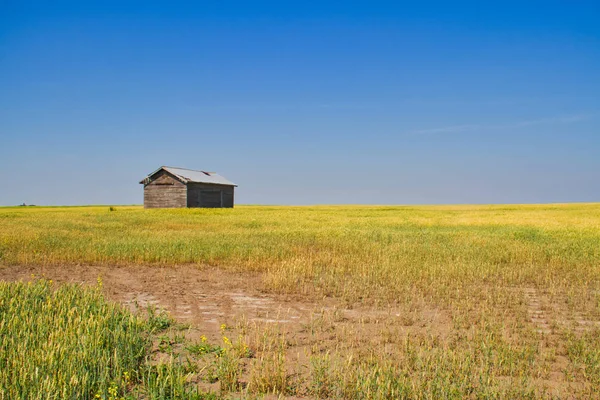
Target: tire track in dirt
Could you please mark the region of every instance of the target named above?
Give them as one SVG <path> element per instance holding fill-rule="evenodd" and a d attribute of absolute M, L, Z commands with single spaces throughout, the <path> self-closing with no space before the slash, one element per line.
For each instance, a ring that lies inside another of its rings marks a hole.
<path fill-rule="evenodd" d="M 541 298 L 540 297 L 537 290 L 534 288 L 529 287 L 523 289 L 524 296 L 527 303 L 527 308 L 530 320 L 535 326 L 538 332 L 538 333 L 549 334 L 551 333 L 551 329 L 546 316 L 542 308 Z"/>
<path fill-rule="evenodd" d="M 593 316 L 589 311 L 578 309 L 572 305 L 569 305 L 568 297 L 565 293 L 541 294 L 535 288 L 524 288 L 523 291 L 527 304 L 531 322 L 535 324 L 539 331 L 546 333 L 551 333 L 547 330 L 553 331 L 551 326 L 560 327 L 578 333 L 583 333 L 600 326 L 600 322 L 598 318 Z M 590 294 L 594 295 L 593 290 Z"/>

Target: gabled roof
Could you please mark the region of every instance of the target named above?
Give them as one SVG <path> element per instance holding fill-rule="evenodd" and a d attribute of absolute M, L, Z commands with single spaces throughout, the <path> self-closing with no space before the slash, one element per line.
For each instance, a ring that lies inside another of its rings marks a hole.
<path fill-rule="evenodd" d="M 192 170 L 183 168 L 162 166 L 150 174 L 140 182 L 140 184 L 147 183 L 151 177 L 160 171 L 165 170 L 179 179 L 184 183 L 206 183 L 224 185 L 237 186 L 236 184 L 213 172 Z"/>

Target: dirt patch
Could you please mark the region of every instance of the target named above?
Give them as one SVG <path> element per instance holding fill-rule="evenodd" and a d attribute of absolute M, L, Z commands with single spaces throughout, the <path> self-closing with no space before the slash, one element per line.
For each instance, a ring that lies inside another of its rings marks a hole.
<path fill-rule="evenodd" d="M 432 309 L 404 310 L 397 307 L 375 307 L 356 304 L 350 308 L 340 301 L 329 298 L 315 300 L 310 298 L 297 295 L 270 294 L 264 288 L 261 274 L 227 272 L 217 268 L 201 268 L 190 266 L 166 267 L 133 266 L 125 267 L 87 266 L 43 267 L 12 267 L 0 267 L 0 280 L 30 280 L 32 276 L 43 277 L 59 282 L 73 282 L 94 285 L 101 278 L 105 294 L 109 299 L 119 302 L 133 311 L 153 306 L 165 309 L 179 322 L 190 325 L 185 335 L 193 341 L 205 335 L 211 342 L 220 343 L 222 338 L 221 324 L 232 327 L 245 325 L 247 329 L 262 332 L 274 329 L 284 335 L 287 341 L 290 360 L 303 361 L 309 351 L 319 347 L 326 351 L 344 344 L 350 336 L 358 338 L 367 347 L 399 340 L 409 334 L 416 333 L 445 337 L 451 330 L 451 320 L 447 313 Z"/>
<path fill-rule="evenodd" d="M 179 322 L 187 323 L 200 334 L 216 340 L 220 339 L 220 324 L 229 325 L 241 320 L 255 324 L 275 323 L 283 326 L 285 331 L 301 335 L 306 329 L 326 317 L 329 323 L 341 325 L 359 323 L 364 327 L 371 325 L 378 330 L 385 321 L 411 319 L 406 311 L 393 308 L 387 309 L 355 306 L 349 309 L 332 299 L 321 299 L 317 301 L 299 296 L 270 294 L 263 290 L 263 282 L 260 274 L 234 273 L 215 268 L 202 268 L 191 266 L 163 267 L 137 266 L 120 267 L 96 266 L 63 266 L 59 267 L 37 266 L 0 266 L 0 280 L 15 281 L 43 277 L 59 282 L 71 282 L 95 285 L 101 278 L 106 296 L 111 300 L 119 302 L 133 311 L 150 306 L 164 308 Z M 440 321 L 439 312 L 433 311 L 434 317 L 413 326 L 430 329 L 437 325 L 444 331 L 449 320 Z"/>
<path fill-rule="evenodd" d="M 299 302 L 290 297 L 268 295 L 261 290 L 262 282 L 259 275 L 227 273 L 219 269 L 199 268 L 188 266 L 168 267 L 147 267 L 141 266 L 119 267 L 83 266 L 48 267 L 0 267 L 0 279 L 9 281 L 30 279 L 34 276 L 47 278 L 59 282 L 74 282 L 95 285 L 100 277 L 105 293 L 109 299 L 122 303 L 133 311 L 150 305 L 166 309 L 177 321 L 189 323 L 204 334 L 218 336 L 220 324 L 227 324 L 242 317 L 251 322 L 271 322 L 285 324 L 295 322 L 308 321 L 313 310 L 318 308 L 316 304 L 306 301 Z"/>

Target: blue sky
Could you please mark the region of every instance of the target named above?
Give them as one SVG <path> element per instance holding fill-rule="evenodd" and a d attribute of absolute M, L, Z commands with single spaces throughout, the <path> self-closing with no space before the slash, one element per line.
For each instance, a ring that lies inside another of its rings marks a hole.
<path fill-rule="evenodd" d="M 236 201 L 247 204 L 360 204 L 513 203 L 600 201 L 600 3 L 579 1 L 424 2 L 199 2 L 195 5 L 173 2 L 9 2 L 0 4 L 0 169 L 3 173 L 0 204 L 130 204 L 142 202 L 141 178 L 161 165 L 214 170 L 239 184 Z"/>

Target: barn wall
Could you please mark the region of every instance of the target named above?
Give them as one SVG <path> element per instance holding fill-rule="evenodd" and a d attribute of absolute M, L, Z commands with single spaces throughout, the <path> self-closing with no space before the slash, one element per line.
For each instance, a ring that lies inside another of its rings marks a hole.
<path fill-rule="evenodd" d="M 234 186 L 221 185 L 198 183 L 188 183 L 187 204 L 188 207 L 198 207 L 217 208 L 221 207 L 221 198 L 222 200 L 222 207 L 231 208 L 234 206 Z"/>
<path fill-rule="evenodd" d="M 154 176 L 152 181 L 144 187 L 144 208 L 182 208 L 187 206 L 187 192 L 186 185 L 176 179 L 165 171 L 160 171 Z"/>

